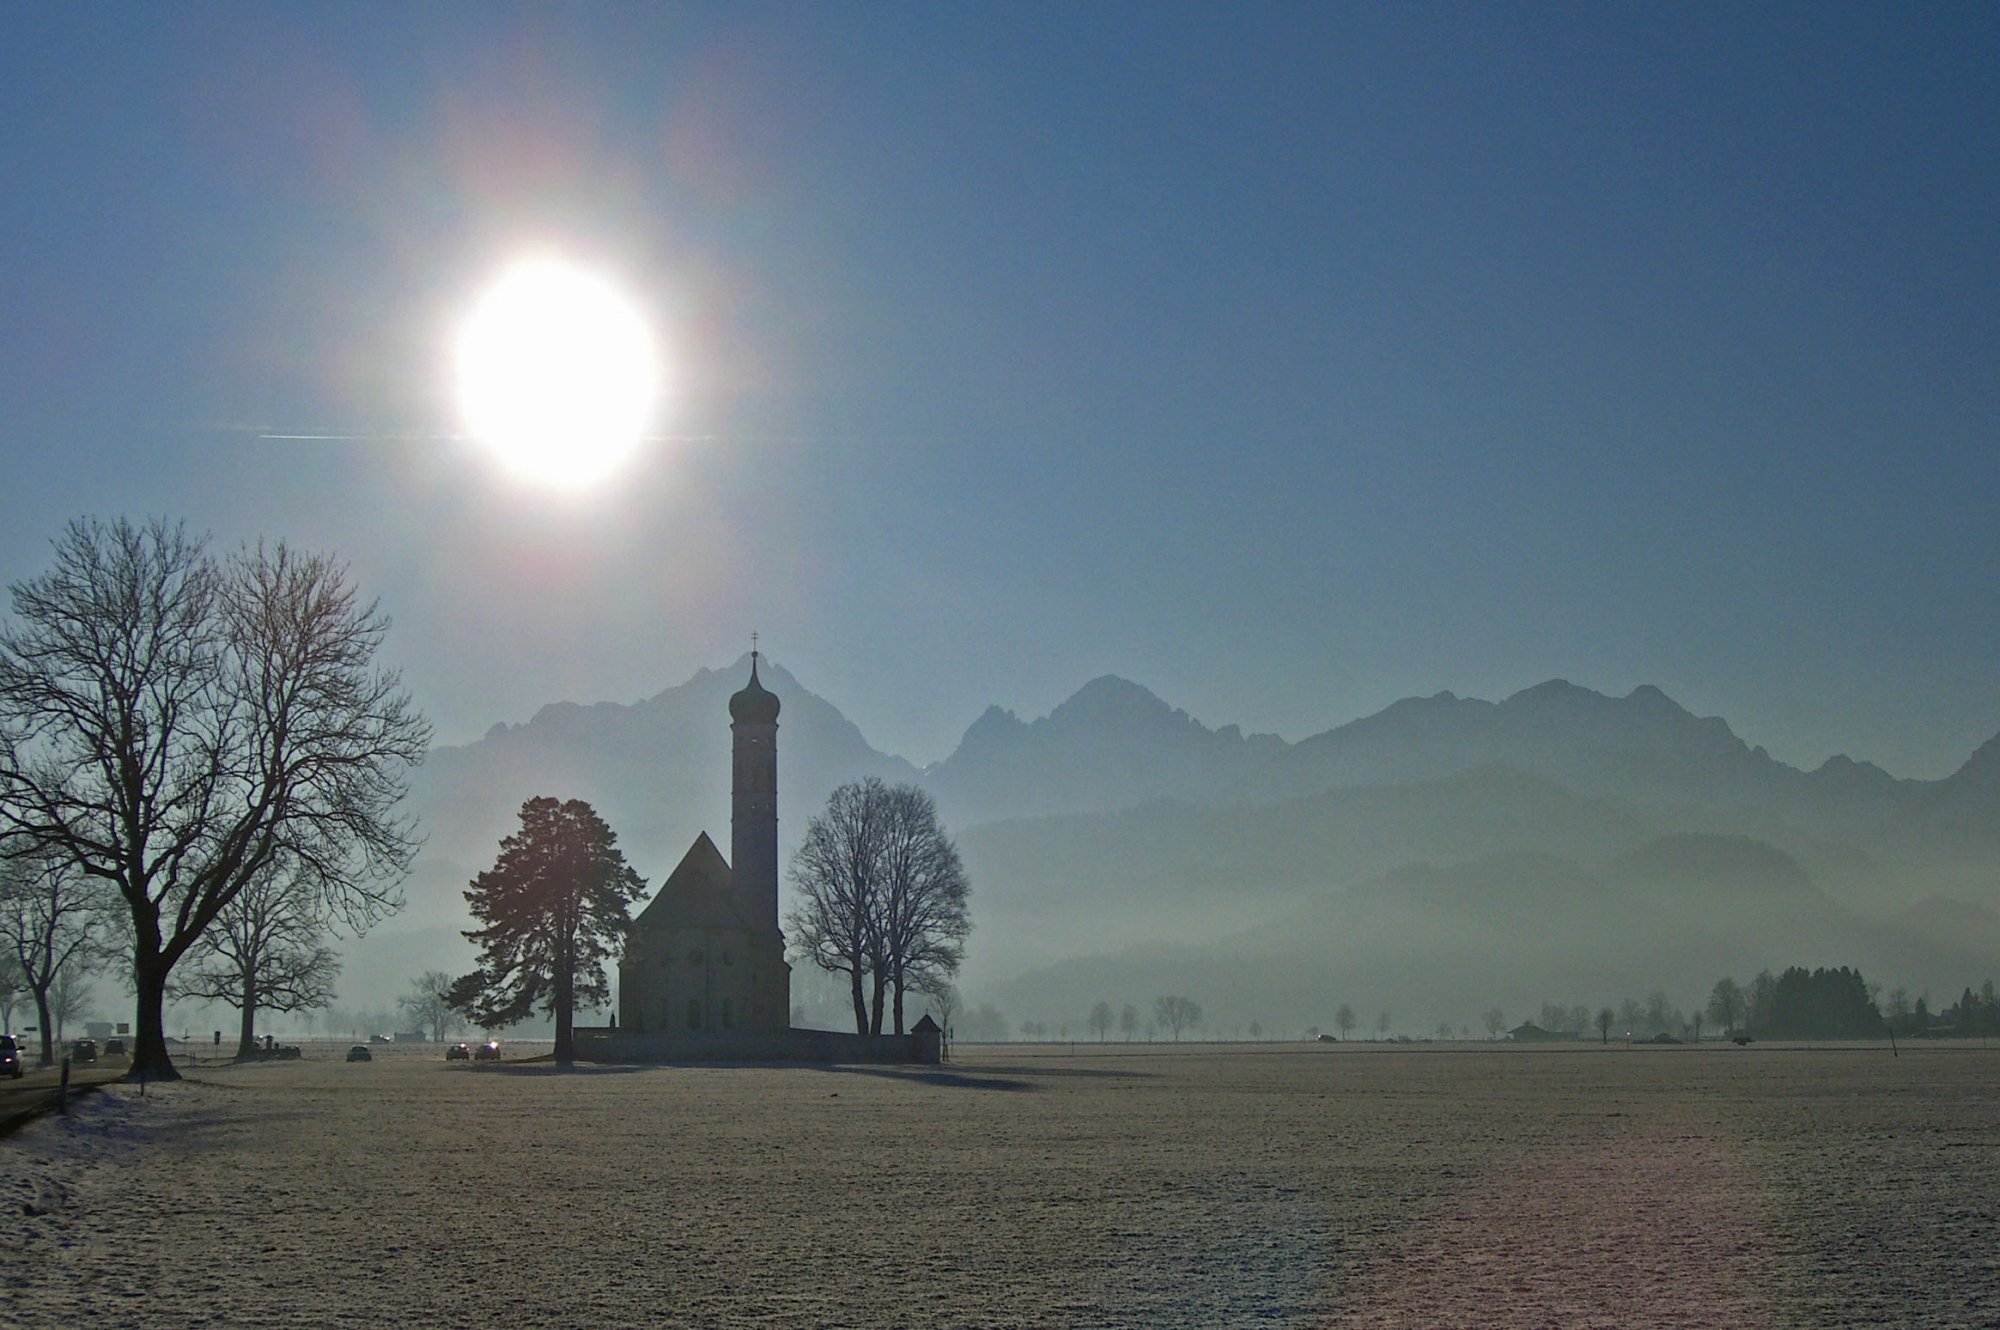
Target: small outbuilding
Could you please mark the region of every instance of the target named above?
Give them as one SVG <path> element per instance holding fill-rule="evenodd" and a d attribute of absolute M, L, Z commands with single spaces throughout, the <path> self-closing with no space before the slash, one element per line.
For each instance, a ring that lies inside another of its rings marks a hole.
<path fill-rule="evenodd" d="M 1508 1031 L 1508 1038 L 1514 1042 L 1546 1042 L 1563 1041 L 1573 1037 L 1564 1033 L 1548 1030 L 1531 1022 L 1526 1022 Z"/>
<path fill-rule="evenodd" d="M 912 1060 L 918 1064 L 933 1065 L 941 1063 L 943 1052 L 943 1030 L 927 1012 L 912 1028 L 910 1034 Z"/>

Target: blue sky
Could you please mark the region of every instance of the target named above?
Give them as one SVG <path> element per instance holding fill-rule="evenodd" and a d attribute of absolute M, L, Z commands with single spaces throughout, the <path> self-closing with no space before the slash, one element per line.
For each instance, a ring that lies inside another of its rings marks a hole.
<path fill-rule="evenodd" d="M 80 511 L 179 514 L 228 542 L 266 532 L 342 552 L 399 622 L 391 649 L 446 737 L 462 738 L 554 699 L 634 698 L 737 655 L 752 630 L 886 748 L 940 757 L 988 701 L 1039 714 L 1095 673 L 1130 675 L 1206 721 L 1304 735 L 1416 692 L 1499 695 L 1556 675 L 1618 693 L 1649 681 L 1795 762 L 1846 751 L 1908 774 L 1943 775 L 2000 726 L 2000 233 L 2000 12 L 1991 7 L 1139 6 L 250 6 L 8 11 L 0 31 L 0 575 L 34 572 L 59 522 Z M 523 489 L 456 441 L 445 350 L 455 317 L 511 254 L 550 245 L 618 276 L 656 319 L 677 385 L 661 444 L 617 484 L 579 500 Z M 270 430 L 366 435 L 317 444 L 258 440 Z"/>

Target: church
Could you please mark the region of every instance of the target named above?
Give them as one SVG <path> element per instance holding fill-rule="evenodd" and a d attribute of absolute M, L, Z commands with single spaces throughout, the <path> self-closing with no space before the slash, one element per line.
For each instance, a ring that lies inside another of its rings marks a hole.
<path fill-rule="evenodd" d="M 729 701 L 733 746 L 731 856 L 727 863 L 706 832 L 702 832 L 631 927 L 619 971 L 618 1024 L 628 1034 L 701 1035 L 786 1031 L 789 1026 L 790 969 L 780 928 L 778 897 L 777 736 L 780 701 L 757 678 L 758 653 L 752 651 L 750 680 Z"/>

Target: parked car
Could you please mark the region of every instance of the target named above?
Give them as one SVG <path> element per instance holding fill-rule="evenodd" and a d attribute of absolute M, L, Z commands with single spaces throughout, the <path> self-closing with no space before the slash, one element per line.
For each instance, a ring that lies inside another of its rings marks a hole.
<path fill-rule="evenodd" d="M 481 1061 L 497 1061 L 501 1060 L 500 1043 L 496 1040 L 488 1040 L 481 1044 L 473 1053 L 474 1060 Z"/>
<path fill-rule="evenodd" d="M 0 1035 L 0 1073 L 19 1080 L 24 1074 L 22 1060 L 17 1041 L 13 1035 Z"/>
<path fill-rule="evenodd" d="M 103 1053 L 106 1058 L 123 1058 L 128 1056 L 125 1040 L 118 1038 L 112 1038 L 105 1043 Z"/>
<path fill-rule="evenodd" d="M 346 1056 L 346 1062 L 365 1062 L 372 1061 L 372 1055 L 367 1045 L 357 1044 L 350 1047 Z"/>
<path fill-rule="evenodd" d="M 468 1043 L 460 1042 L 448 1046 L 445 1052 L 446 1061 L 463 1060 L 469 1060 L 471 1053 Z"/>
<path fill-rule="evenodd" d="M 86 1038 L 72 1042 L 70 1053 L 73 1064 L 93 1064 L 98 1061 L 99 1053 L 98 1046 L 94 1040 Z"/>

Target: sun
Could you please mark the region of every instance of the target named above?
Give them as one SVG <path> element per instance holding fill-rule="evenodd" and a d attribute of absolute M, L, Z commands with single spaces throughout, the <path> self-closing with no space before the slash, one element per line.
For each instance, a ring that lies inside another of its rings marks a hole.
<path fill-rule="evenodd" d="M 603 480 L 634 454 L 648 430 L 660 390 L 660 365 L 653 334 L 639 308 L 606 278 L 557 258 L 522 260 L 505 270 L 476 302 L 459 331 L 456 347 L 456 381 L 459 404 L 467 431 L 521 479 L 559 488 L 580 489 Z"/>

